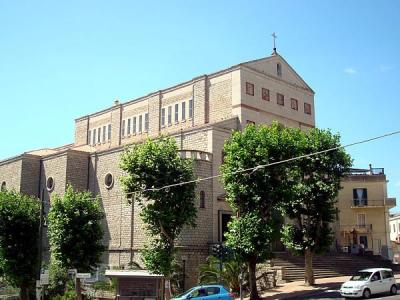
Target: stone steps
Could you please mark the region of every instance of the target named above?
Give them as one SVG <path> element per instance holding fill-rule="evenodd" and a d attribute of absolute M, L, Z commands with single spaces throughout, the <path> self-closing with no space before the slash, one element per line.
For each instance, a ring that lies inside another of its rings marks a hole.
<path fill-rule="evenodd" d="M 367 268 L 380 267 L 384 267 L 391 268 L 395 273 L 400 271 L 400 266 L 392 264 L 390 261 L 383 260 L 377 257 L 358 256 L 346 254 L 338 254 L 336 255 L 331 254 L 327 255 L 317 256 L 313 259 L 314 278 L 321 278 L 341 276 L 351 275 L 355 273 L 356 271 Z M 275 266 L 285 267 L 285 279 L 289 281 L 302 280 L 304 279 L 304 258 L 290 255 L 289 253 L 278 253 L 272 261 Z"/>

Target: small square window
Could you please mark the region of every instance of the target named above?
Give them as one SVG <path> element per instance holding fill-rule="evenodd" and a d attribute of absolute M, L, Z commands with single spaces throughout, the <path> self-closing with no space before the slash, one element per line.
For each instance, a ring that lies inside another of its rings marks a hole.
<path fill-rule="evenodd" d="M 291 108 L 295 110 L 298 110 L 298 100 L 293 98 L 291 98 Z"/>
<path fill-rule="evenodd" d="M 246 83 L 246 94 L 253 96 L 254 96 L 254 84 L 247 82 Z"/>
<path fill-rule="evenodd" d="M 279 93 L 277 93 L 277 104 L 283 106 L 284 106 L 284 95 Z"/>
<path fill-rule="evenodd" d="M 311 104 L 307 103 L 304 103 L 304 113 L 307 114 L 311 115 Z"/>
<path fill-rule="evenodd" d="M 270 101 L 270 96 L 269 89 L 263 88 L 262 89 L 262 100 L 269 101 Z"/>

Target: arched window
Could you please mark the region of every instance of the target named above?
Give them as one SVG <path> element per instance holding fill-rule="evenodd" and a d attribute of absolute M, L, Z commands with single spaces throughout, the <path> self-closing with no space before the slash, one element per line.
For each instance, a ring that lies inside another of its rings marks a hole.
<path fill-rule="evenodd" d="M 6 188 L 6 183 L 4 180 L 1 184 L 0 191 L 4 191 Z"/>
<path fill-rule="evenodd" d="M 54 190 L 54 183 L 55 185 L 53 177 L 48 177 L 46 183 L 46 187 L 47 191 L 51 192 L 52 191 Z"/>
<path fill-rule="evenodd" d="M 205 193 L 206 192 L 202 191 L 200 193 L 200 202 L 199 207 L 201 208 L 205 208 Z"/>
<path fill-rule="evenodd" d="M 280 63 L 277 63 L 277 76 L 282 77 L 282 67 Z"/>
<path fill-rule="evenodd" d="M 104 182 L 107 189 L 111 189 L 113 187 L 114 179 L 112 174 L 111 173 L 107 173 L 105 177 L 105 181 Z"/>

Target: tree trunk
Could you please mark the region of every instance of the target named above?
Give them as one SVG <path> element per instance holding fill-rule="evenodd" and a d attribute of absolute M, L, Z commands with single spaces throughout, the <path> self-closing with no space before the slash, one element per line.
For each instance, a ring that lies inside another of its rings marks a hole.
<path fill-rule="evenodd" d="M 76 299 L 78 300 L 82 300 L 82 294 L 81 285 L 80 278 L 76 278 Z"/>
<path fill-rule="evenodd" d="M 28 300 L 29 298 L 28 292 L 28 288 L 25 286 L 21 286 L 20 289 L 20 299 L 23 300 Z"/>
<path fill-rule="evenodd" d="M 313 257 L 314 253 L 309 249 L 307 248 L 305 251 L 305 285 L 309 286 L 313 286 L 315 284 L 313 268 Z"/>
<path fill-rule="evenodd" d="M 250 259 L 248 263 L 249 278 L 250 296 L 250 300 L 258 300 L 260 299 L 258 294 L 256 282 L 256 258 L 254 257 Z"/>

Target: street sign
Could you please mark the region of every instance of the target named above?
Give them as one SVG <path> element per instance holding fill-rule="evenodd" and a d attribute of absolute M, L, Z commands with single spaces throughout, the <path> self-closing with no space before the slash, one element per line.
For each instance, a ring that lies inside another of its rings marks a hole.
<path fill-rule="evenodd" d="M 89 273 L 77 273 L 76 276 L 76 278 L 85 279 L 91 278 L 91 274 Z"/>

